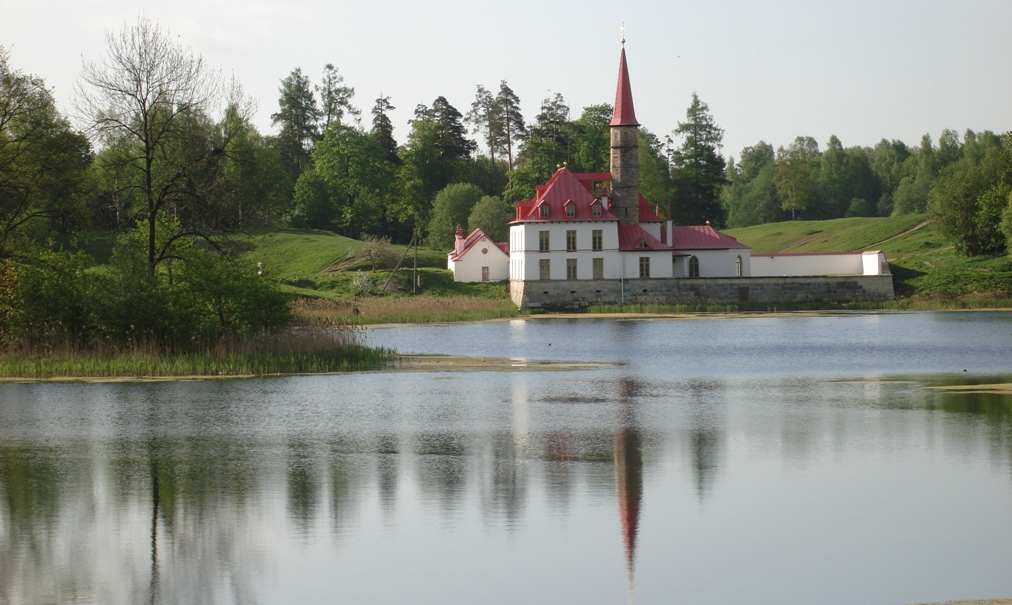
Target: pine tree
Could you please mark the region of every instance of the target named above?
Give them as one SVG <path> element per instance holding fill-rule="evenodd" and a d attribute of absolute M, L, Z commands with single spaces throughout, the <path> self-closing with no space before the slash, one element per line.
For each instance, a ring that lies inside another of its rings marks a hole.
<path fill-rule="evenodd" d="M 707 104 L 701 101 L 697 94 L 693 92 L 692 101 L 686 113 L 686 122 L 680 122 L 672 133 L 683 139 L 682 145 L 675 151 L 673 161 L 674 179 L 676 188 L 674 218 L 679 224 L 701 224 L 708 221 L 717 228 L 724 224 L 724 212 L 719 199 L 720 190 L 725 183 L 725 161 L 721 153 L 723 130 L 717 126 Z"/>

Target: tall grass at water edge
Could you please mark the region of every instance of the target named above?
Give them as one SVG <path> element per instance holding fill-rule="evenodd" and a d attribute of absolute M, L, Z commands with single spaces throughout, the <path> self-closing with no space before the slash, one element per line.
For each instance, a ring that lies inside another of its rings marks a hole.
<path fill-rule="evenodd" d="M 396 356 L 392 350 L 362 346 L 355 331 L 346 328 L 334 330 L 293 330 L 268 336 L 227 338 L 197 350 L 178 352 L 150 343 L 135 343 L 128 347 L 82 349 L 69 347 L 29 347 L 0 353 L 0 377 L 32 379 L 76 378 L 224 376 L 260 376 L 284 374 L 321 373 L 375 369 L 393 362 Z"/>
<path fill-rule="evenodd" d="M 439 297 L 426 295 L 415 296 L 381 297 L 367 297 L 348 302 L 323 299 L 300 299 L 296 301 L 294 308 L 298 323 L 303 325 L 318 326 L 330 323 L 358 325 L 369 325 L 393 323 L 445 323 L 516 317 L 527 313 L 519 309 L 509 300 L 464 296 Z"/>

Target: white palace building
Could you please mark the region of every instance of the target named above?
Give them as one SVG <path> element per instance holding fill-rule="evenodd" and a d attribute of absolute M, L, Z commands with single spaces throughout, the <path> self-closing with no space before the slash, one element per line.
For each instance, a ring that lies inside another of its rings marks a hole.
<path fill-rule="evenodd" d="M 830 254 L 800 254 L 752 255 L 749 247 L 707 225 L 676 226 L 659 218 L 639 192 L 638 132 L 624 48 L 621 52 L 617 92 L 612 121 L 610 172 L 574 173 L 562 166 L 546 183 L 537 187 L 534 199 L 516 203 L 516 217 L 510 224 L 509 246 L 494 243 L 478 229 L 466 237 L 458 227 L 455 250 L 449 254 L 448 265 L 458 281 L 494 281 L 508 274 L 513 302 L 524 307 L 581 307 L 593 304 L 759 302 L 845 301 L 893 297 L 892 279 L 883 254 L 877 251 Z"/>

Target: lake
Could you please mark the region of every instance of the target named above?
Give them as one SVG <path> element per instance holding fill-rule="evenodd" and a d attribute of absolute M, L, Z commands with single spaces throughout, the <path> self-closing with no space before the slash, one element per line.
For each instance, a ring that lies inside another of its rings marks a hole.
<path fill-rule="evenodd" d="M 896 605 L 967 598 L 1012 597 L 1012 394 L 992 386 L 959 391 L 947 387 L 1012 382 L 1012 312 L 946 312 L 660 320 L 530 318 L 498 322 L 369 330 L 365 342 L 409 353 L 439 353 L 491 358 L 603 362 L 600 368 L 576 371 L 383 372 L 238 380 L 100 384 L 0 384 L 0 604 L 73 603 L 821 603 Z"/>

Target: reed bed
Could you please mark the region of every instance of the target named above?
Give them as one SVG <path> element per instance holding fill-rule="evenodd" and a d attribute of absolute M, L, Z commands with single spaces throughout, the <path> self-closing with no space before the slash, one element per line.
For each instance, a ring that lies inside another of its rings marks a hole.
<path fill-rule="evenodd" d="M 184 352 L 177 352 L 149 343 L 134 343 L 127 347 L 106 348 L 34 347 L 0 354 L 0 377 L 33 379 L 84 378 L 235 376 L 261 376 L 285 374 L 322 373 L 375 369 L 394 362 L 396 355 L 392 350 L 363 346 L 353 329 L 333 330 L 294 330 L 267 336 L 225 338 L 211 345 Z"/>
<path fill-rule="evenodd" d="M 507 300 L 462 296 L 438 297 L 427 295 L 418 296 L 368 297 L 349 302 L 323 299 L 302 299 L 295 302 L 294 310 L 299 325 L 315 327 L 331 325 L 369 325 L 395 323 L 447 323 L 516 317 L 526 313 Z"/>

